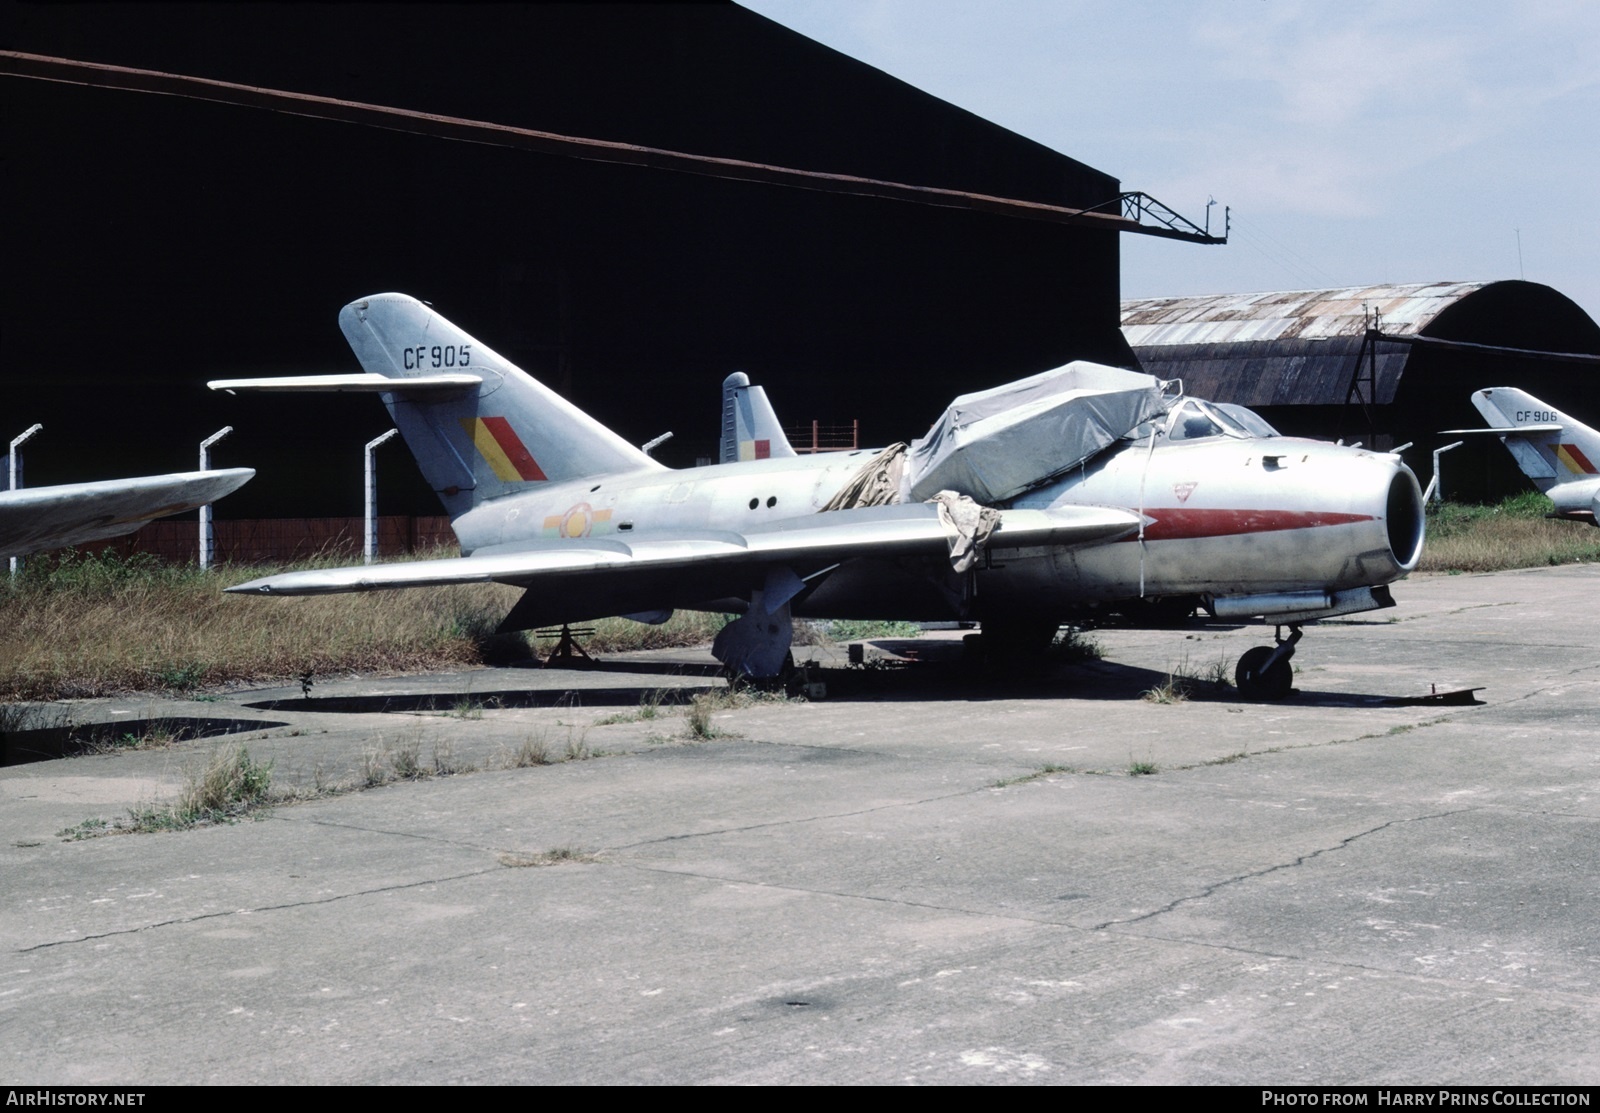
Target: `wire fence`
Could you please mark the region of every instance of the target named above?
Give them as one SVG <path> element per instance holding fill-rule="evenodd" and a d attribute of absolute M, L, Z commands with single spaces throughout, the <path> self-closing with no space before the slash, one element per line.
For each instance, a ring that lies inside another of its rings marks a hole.
<path fill-rule="evenodd" d="M 815 420 L 808 425 L 798 425 L 786 427 L 784 432 L 795 452 L 801 454 L 854 450 L 859 447 L 859 419 L 844 423 L 823 423 Z"/>

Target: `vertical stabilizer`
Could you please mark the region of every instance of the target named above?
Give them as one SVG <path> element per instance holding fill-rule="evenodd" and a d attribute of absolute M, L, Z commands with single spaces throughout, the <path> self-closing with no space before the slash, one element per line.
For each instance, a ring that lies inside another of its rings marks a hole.
<path fill-rule="evenodd" d="M 745 460 L 792 457 L 796 455 L 781 427 L 763 387 L 751 384 L 748 375 L 736 371 L 725 379 L 723 385 L 722 424 L 719 463 L 727 463 Z"/>
<path fill-rule="evenodd" d="M 660 464 L 413 297 L 388 292 L 354 301 L 340 312 L 339 325 L 366 372 L 393 380 L 437 380 L 440 376 L 471 375 L 482 381 L 459 391 L 394 389 L 383 393 L 383 400 L 427 479 L 453 518 L 486 500 L 527 490 L 530 484 L 660 468 Z"/>
<path fill-rule="evenodd" d="M 1576 482 L 1600 479 L 1600 433 L 1522 390 L 1505 386 L 1476 391 L 1472 396 L 1473 403 L 1514 456 L 1520 469 L 1542 491 L 1548 493 L 1552 488 Z"/>

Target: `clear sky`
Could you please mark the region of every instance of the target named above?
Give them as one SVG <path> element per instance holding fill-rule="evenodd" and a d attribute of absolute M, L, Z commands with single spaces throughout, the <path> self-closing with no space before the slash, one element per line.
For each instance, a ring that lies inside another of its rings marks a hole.
<path fill-rule="evenodd" d="M 978 0 L 740 0 L 747 8 L 1122 180 L 1123 189 L 1147 192 L 1200 223 L 1208 198 L 1233 210 L 1233 237 L 1227 246 L 1206 247 L 1131 235 L 1123 238 L 1123 295 L 1132 297 L 1520 277 L 1554 286 L 1600 320 L 1600 3 L 1593 0 Z"/>

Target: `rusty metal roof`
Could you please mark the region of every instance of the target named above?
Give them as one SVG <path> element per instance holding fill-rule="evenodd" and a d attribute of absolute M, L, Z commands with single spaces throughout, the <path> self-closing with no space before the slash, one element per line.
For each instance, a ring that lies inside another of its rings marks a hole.
<path fill-rule="evenodd" d="M 1482 282 L 1443 282 L 1435 283 L 1369 286 L 1319 290 L 1127 300 L 1122 303 L 1122 331 L 1133 348 L 1292 340 L 1313 341 L 1362 336 L 1374 311 L 1379 315 L 1378 327 L 1390 335 L 1419 334 L 1443 310 L 1489 284 Z"/>

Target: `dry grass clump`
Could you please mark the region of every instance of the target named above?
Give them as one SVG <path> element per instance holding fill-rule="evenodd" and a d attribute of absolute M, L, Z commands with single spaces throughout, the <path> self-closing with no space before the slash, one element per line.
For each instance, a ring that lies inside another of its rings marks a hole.
<path fill-rule="evenodd" d="M 493 630 L 519 596 L 517 589 L 491 585 L 279 599 L 223 595 L 221 588 L 276 570 L 225 567 L 206 573 L 192 566 L 168 565 L 149 557 L 81 557 L 71 553 L 58 558 L 33 558 L 15 582 L 0 581 L 0 700 L 45 700 L 155 689 L 179 690 L 234 681 L 285 680 L 306 672 L 397 671 L 478 664 L 493 643 Z"/>
<path fill-rule="evenodd" d="M 1544 518 L 1553 507 L 1548 498 L 1536 492 L 1526 492 L 1489 507 L 1446 503 L 1430 506 L 1428 513 L 1427 538 L 1418 570 L 1436 572 L 1485 572 L 1600 560 L 1600 530 L 1582 523 Z"/>
<path fill-rule="evenodd" d="M 668 621 L 657 626 L 620 618 L 608 618 L 581 624 L 586 628 L 593 628 L 596 633 L 583 639 L 582 644 L 587 651 L 605 653 L 705 645 L 710 643 L 728 620 L 728 616 L 704 612 L 676 611 Z"/>
<path fill-rule="evenodd" d="M 229 596 L 221 588 L 277 572 L 346 564 L 347 557 L 322 558 L 283 568 L 222 566 L 206 573 L 191 565 L 167 564 L 146 554 L 85 556 L 70 551 L 55 557 L 32 557 L 16 581 L 0 580 L 0 701 L 93 697 L 131 690 L 186 690 L 225 683 L 286 681 L 309 674 L 418 671 L 493 663 L 530 654 L 530 634 L 495 635 L 494 630 L 520 597 L 521 589 L 491 584 L 301 597 Z M 584 645 L 591 653 L 707 644 L 726 621 L 721 615 L 680 612 L 658 627 L 617 618 L 598 621 Z"/>

